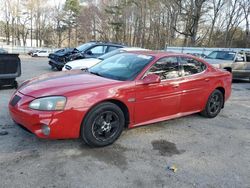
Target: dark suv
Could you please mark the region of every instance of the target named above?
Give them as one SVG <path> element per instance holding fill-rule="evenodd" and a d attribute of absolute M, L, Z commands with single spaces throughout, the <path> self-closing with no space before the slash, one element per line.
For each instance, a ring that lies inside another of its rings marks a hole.
<path fill-rule="evenodd" d="M 62 69 L 67 62 L 78 59 L 89 58 L 96 58 L 104 54 L 117 49 L 125 47 L 124 45 L 114 43 L 106 42 L 91 41 L 75 48 L 67 48 L 59 50 L 53 53 L 49 54 L 49 65 L 51 65 L 52 69 L 56 68 L 58 70 L 62 70 Z"/>

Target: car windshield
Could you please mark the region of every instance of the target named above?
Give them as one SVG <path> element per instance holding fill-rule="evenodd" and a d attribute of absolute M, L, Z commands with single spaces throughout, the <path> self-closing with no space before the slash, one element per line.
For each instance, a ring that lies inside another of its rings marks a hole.
<path fill-rule="evenodd" d="M 96 75 L 116 80 L 125 81 L 130 80 L 134 80 L 135 78 L 143 69 L 146 66 L 152 61 L 153 57 L 153 56 L 135 54 L 131 53 L 122 53 L 115 55 L 103 61 L 89 69 L 89 72 Z"/>
<path fill-rule="evenodd" d="M 117 50 L 112 51 L 103 55 L 99 57 L 98 58 L 98 59 L 103 60 L 104 60 L 113 56 L 120 53 L 125 52 L 125 51 L 121 49 L 117 49 Z"/>
<path fill-rule="evenodd" d="M 95 43 L 90 42 L 88 43 L 86 43 L 77 47 L 76 49 L 79 51 L 81 51 L 81 52 L 86 50 L 88 48 L 94 44 Z"/>
<path fill-rule="evenodd" d="M 213 51 L 215 52 L 211 52 L 206 58 L 212 59 L 216 59 L 229 60 L 234 60 L 236 53 L 237 52 L 222 51 Z"/>

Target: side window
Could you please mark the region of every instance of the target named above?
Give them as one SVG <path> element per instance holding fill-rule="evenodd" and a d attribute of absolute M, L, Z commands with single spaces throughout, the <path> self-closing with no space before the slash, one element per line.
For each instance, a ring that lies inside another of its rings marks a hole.
<path fill-rule="evenodd" d="M 91 50 L 92 53 L 95 54 L 104 54 L 106 52 L 107 46 L 95 46 L 97 47 L 93 47 Z"/>
<path fill-rule="evenodd" d="M 147 73 L 148 74 L 156 74 L 160 76 L 161 80 L 163 80 L 177 78 L 181 76 L 179 69 L 179 65 L 178 61 L 176 57 L 165 57 L 167 58 L 163 58 L 158 61 L 151 67 Z"/>
<path fill-rule="evenodd" d="M 120 47 L 113 46 L 109 46 L 108 51 L 109 52 L 110 52 L 119 48 Z"/>
<path fill-rule="evenodd" d="M 198 61 L 192 58 L 186 57 L 180 57 L 180 62 L 183 69 L 183 73 L 185 77 L 186 76 L 196 74 L 201 72 L 205 70 L 206 69 L 206 65 L 201 62 Z"/>

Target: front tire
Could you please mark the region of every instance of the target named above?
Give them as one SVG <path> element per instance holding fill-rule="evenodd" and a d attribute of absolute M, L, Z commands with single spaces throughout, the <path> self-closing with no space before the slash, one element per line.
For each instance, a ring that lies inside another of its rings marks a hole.
<path fill-rule="evenodd" d="M 101 147 L 109 145 L 115 142 L 115 141 L 121 134 L 125 125 L 125 118 L 123 113 L 121 109 L 116 105 L 107 101 L 96 106 L 88 113 L 81 126 L 81 136 L 85 143 L 91 146 L 97 147 Z"/>
<path fill-rule="evenodd" d="M 224 102 L 224 98 L 222 92 L 219 90 L 217 89 L 213 91 L 213 93 L 209 96 L 205 109 L 201 112 L 201 116 L 202 115 L 209 118 L 213 118 L 217 116 L 220 112 L 222 108 Z"/>

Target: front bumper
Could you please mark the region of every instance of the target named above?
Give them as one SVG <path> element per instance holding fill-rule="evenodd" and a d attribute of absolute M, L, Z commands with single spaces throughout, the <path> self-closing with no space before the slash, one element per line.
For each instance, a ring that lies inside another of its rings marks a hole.
<path fill-rule="evenodd" d="M 54 60 L 55 59 L 50 59 L 49 61 L 49 65 L 51 65 L 53 67 L 63 68 L 66 63 L 67 62 L 62 62 Z"/>
<path fill-rule="evenodd" d="M 78 138 L 80 134 L 80 129 L 83 118 L 86 112 L 86 109 L 69 109 L 62 111 L 41 111 L 33 110 L 29 108 L 29 103 L 35 98 L 28 96 L 24 95 L 18 92 L 10 99 L 12 100 L 15 95 L 19 96 L 21 98 L 14 107 L 13 104 L 9 103 L 9 111 L 13 121 L 27 129 L 38 137 L 41 138 L 57 139 L 61 139 Z M 45 124 L 48 128 L 49 126 L 50 131 L 49 135 L 43 134 L 42 128 Z"/>

